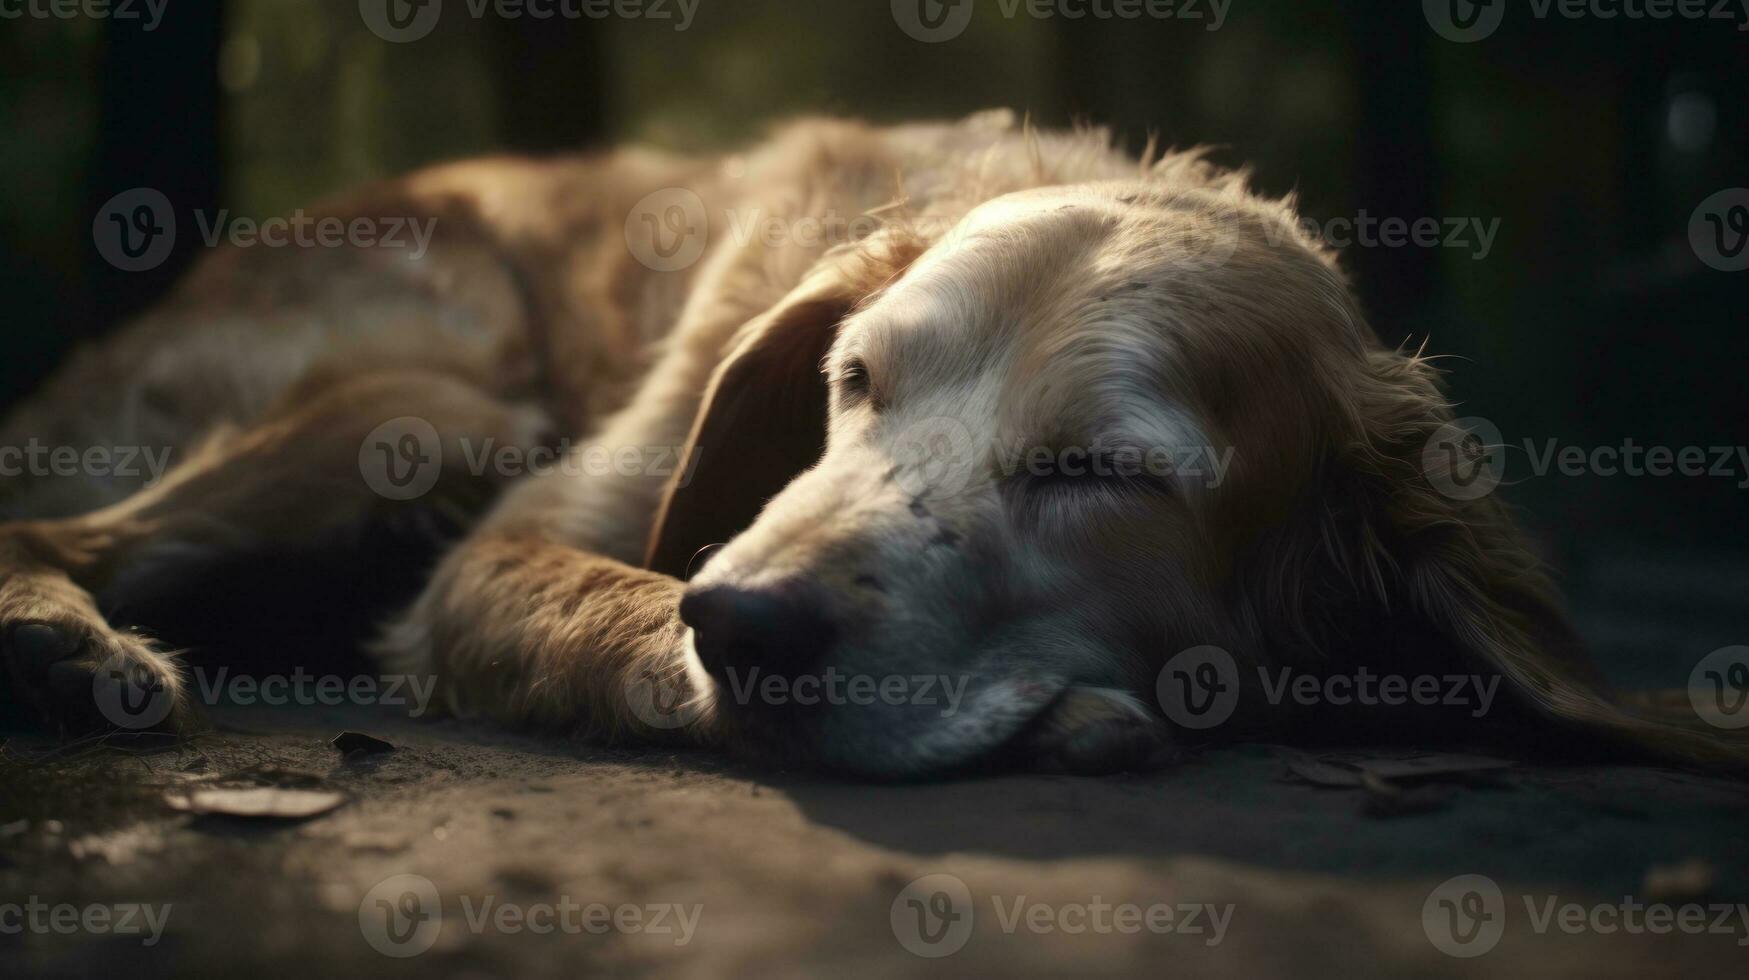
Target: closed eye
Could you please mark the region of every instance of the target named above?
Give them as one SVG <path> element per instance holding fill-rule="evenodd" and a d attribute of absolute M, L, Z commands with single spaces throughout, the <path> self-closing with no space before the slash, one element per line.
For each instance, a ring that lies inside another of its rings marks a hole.
<path fill-rule="evenodd" d="M 1042 452 L 1032 465 L 1024 465 L 1002 482 L 1003 495 L 1014 518 L 1028 526 L 1076 528 L 1101 515 L 1133 514 L 1150 501 L 1164 501 L 1176 497 L 1171 477 L 1148 472 L 1147 468 L 1115 464 L 1121 460 L 1106 456 L 1068 451 L 1050 455 L 1052 462 L 1046 466 Z"/>
<path fill-rule="evenodd" d="M 1015 492 L 1029 495 L 1105 494 L 1172 496 L 1175 490 L 1170 470 L 1159 465 L 1160 460 L 1137 449 L 1125 448 L 1036 450 L 1023 456 L 1019 466 L 1007 481 Z"/>
<path fill-rule="evenodd" d="M 878 411 L 884 406 L 876 390 L 866 363 L 860 359 L 852 358 L 841 365 L 832 381 L 842 398 L 848 401 L 866 401 Z"/>

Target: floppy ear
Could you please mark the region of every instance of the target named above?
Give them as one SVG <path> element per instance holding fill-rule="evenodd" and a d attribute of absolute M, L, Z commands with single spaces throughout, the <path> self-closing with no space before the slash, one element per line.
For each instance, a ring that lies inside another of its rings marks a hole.
<path fill-rule="evenodd" d="M 1459 434 L 1436 371 L 1422 358 L 1376 349 L 1346 394 L 1350 439 L 1339 448 L 1330 478 L 1337 483 L 1324 498 L 1346 501 L 1320 516 L 1321 568 L 1298 570 L 1344 584 L 1350 600 L 1333 605 L 1344 615 L 1367 618 L 1344 629 L 1325 623 L 1309 630 L 1330 641 L 1396 647 L 1371 654 L 1398 663 L 1427 656 L 1464 670 L 1499 675 L 1508 697 L 1530 718 L 1551 721 L 1599 749 L 1703 768 L 1749 771 L 1749 745 L 1705 725 L 1697 716 L 1632 712 L 1610 696 L 1564 614 L 1557 591 L 1505 506 L 1490 494 L 1476 494 L 1451 467 L 1472 465 L 1444 448 Z"/>
<path fill-rule="evenodd" d="M 688 441 L 686 461 L 664 495 L 647 551 L 647 568 L 684 579 L 695 556 L 705 547 L 726 542 L 750 525 L 767 502 L 821 457 L 826 442 L 828 389 L 819 369 L 841 322 L 859 303 L 902 270 L 921 249 L 921 243 L 900 242 L 895 235 L 823 259 L 787 297 L 739 330 L 730 352 L 711 377 Z"/>

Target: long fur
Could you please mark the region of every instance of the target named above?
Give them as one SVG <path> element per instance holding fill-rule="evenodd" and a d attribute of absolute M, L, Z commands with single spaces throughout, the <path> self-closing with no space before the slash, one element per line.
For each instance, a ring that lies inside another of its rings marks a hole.
<path fill-rule="evenodd" d="M 88 664 L 115 650 L 155 671 L 186 701 L 173 657 L 109 625 L 98 612 L 147 579 L 162 581 L 223 556 L 261 556 L 425 507 L 479 521 L 376 645 L 389 669 L 438 676 L 441 706 L 458 715 L 597 737 L 743 744 L 714 705 L 675 610 L 697 550 L 735 538 L 715 577 L 774 575 L 757 555 L 816 580 L 846 616 L 913 622 L 955 616 L 866 587 L 899 567 L 840 574 L 821 556 L 895 546 L 926 513 L 934 544 L 986 559 L 959 574 L 994 609 L 1015 580 L 1045 573 L 976 537 L 988 515 L 893 492 L 896 469 L 849 460 L 838 434 L 859 416 L 818 374 L 851 356 L 902 353 L 871 326 L 908 295 L 946 296 L 954 322 L 1032 325 L 947 355 L 943 370 L 984 371 L 995 361 L 1023 364 L 1012 396 L 1057 417 L 1031 420 L 1040 432 L 1083 424 L 1073 393 L 1127 394 L 1126 408 L 1161 421 L 1161 437 L 1237 448 L 1234 481 L 1125 536 L 1079 527 L 1079 548 L 1112 557 L 1085 589 L 1120 605 L 1087 630 L 1065 619 L 1012 638 L 1014 652 L 1101 639 L 1076 666 L 1039 653 L 1039 680 L 1010 679 L 985 701 L 1003 733 L 1035 717 L 1038 754 L 1097 755 L 1105 732 L 1133 747 L 1136 726 L 1165 731 L 1137 706 L 1159 664 L 1124 635 L 1170 629 L 1223 639 L 1249 664 L 1442 663 L 1500 674 L 1530 714 L 1635 754 L 1706 768 L 1743 769 L 1745 745 L 1690 720 L 1634 714 L 1610 699 L 1580 653 L 1553 586 L 1502 504 L 1444 497 L 1423 470 L 1421 447 L 1453 414 L 1427 359 L 1378 345 L 1330 253 L 1305 233 L 1290 199 L 1265 199 L 1202 151 L 1126 154 L 1102 130 L 1040 131 L 1000 110 L 953 123 L 880 128 L 836 119 L 795 122 L 744 155 L 691 161 L 634 149 L 591 159 L 477 161 L 430 170 L 335 201 L 326 214 L 436 218 L 433 254 L 417 262 L 373 251 L 215 252 L 163 308 L 66 367 L 0 428 L 0 445 L 160 443 L 180 451 L 179 467 L 159 486 L 15 480 L 0 485 L 0 627 L 46 622 L 78 636 Z M 683 487 L 665 473 L 596 480 L 553 474 L 519 480 L 482 516 L 482 502 L 503 480 L 460 471 L 469 446 L 539 447 L 559 435 L 596 445 L 702 451 L 701 485 Z M 441 433 L 445 470 L 430 498 L 403 506 L 378 498 L 358 477 L 359 446 L 378 425 L 413 415 Z M 633 260 L 631 215 L 681 190 L 704 202 L 708 251 L 692 266 L 664 271 Z M 736 224 L 828 218 L 874 230 L 862 239 L 736 237 Z M 680 688 L 701 720 L 674 731 L 648 724 L 627 694 L 652 685 Z M 840 754 L 892 752 L 892 772 L 941 764 L 953 751 L 923 757 L 843 734 Z M 10 664 L 12 683 L 50 715 L 42 682 Z M 856 494 L 869 501 L 862 524 L 827 519 Z M 917 745 L 997 734 L 919 732 Z M 820 405 L 819 416 L 794 424 L 795 405 Z"/>

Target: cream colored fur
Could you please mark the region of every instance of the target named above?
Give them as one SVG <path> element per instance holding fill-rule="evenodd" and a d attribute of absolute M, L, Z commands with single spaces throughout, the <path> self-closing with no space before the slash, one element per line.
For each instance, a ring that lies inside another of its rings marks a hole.
<path fill-rule="evenodd" d="M 379 519 L 388 507 L 358 479 L 358 446 L 382 422 L 416 415 L 443 433 L 446 470 L 428 504 L 467 514 L 503 480 L 452 471 L 468 439 L 529 448 L 561 435 L 594 447 L 686 447 L 702 460 L 696 487 L 655 475 L 583 477 L 558 473 L 514 480 L 376 645 L 388 670 L 435 675 L 442 707 L 467 718 L 623 740 L 677 739 L 883 776 L 945 771 L 1009 752 L 1034 765 L 1097 770 L 1163 756 L 1174 737 L 1152 695 L 1163 661 L 1188 646 L 1220 645 L 1245 675 L 1275 665 L 1328 672 L 1361 663 L 1503 674 L 1523 715 L 1618 747 L 1699 765 L 1740 766 L 1741 747 L 1680 721 L 1630 716 L 1601 693 L 1564 622 L 1552 587 L 1498 503 L 1446 498 L 1422 468 L 1422 446 L 1452 415 L 1425 360 L 1379 346 L 1330 254 L 1304 235 L 1292 201 L 1265 198 L 1197 153 L 1130 156 L 1099 131 L 1045 132 L 996 111 L 955 123 L 884 127 L 828 119 L 793 123 L 744 155 L 689 161 L 641 151 L 543 163 L 498 159 L 434 169 L 335 202 L 333 214 L 434 216 L 440 237 L 421 263 L 361 250 L 330 254 L 215 253 L 164 308 L 65 370 L 0 430 L 0 444 L 37 436 L 77 445 L 155 438 L 184 451 L 174 476 L 159 487 L 17 485 L 0 492 L 0 627 L 49 622 L 81 643 L 87 670 L 117 649 L 186 696 L 172 659 L 102 621 L 93 600 L 141 576 L 220 553 L 267 554 L 301 537 Z M 786 729 L 768 721 L 703 667 L 676 609 L 686 589 L 771 587 L 805 580 L 841 632 L 829 663 L 851 674 L 965 677 L 965 701 L 952 712 L 823 710 Z M 1150 486 L 1043 491 L 1001 469 L 1003 448 L 1115 445 L 1202 450 L 1231 464 L 1216 483 L 1175 472 Z M 666 272 L 635 261 L 625 235 L 641 200 L 678 188 L 704 203 L 709 247 L 697 263 Z M 824 453 L 774 407 L 813 391 L 823 368 Z M 911 458 L 911 441 L 945 432 L 959 439 L 949 473 Z M 653 725 L 639 707 L 655 690 L 687 702 L 688 725 Z M 1226 733 L 1292 730 L 1251 695 Z M 24 667 L 9 663 L 13 684 L 50 717 L 56 696 Z M 726 543 L 689 585 L 678 577 L 699 545 Z M 855 239 L 797 232 L 812 221 L 870 232 Z M 775 497 L 761 509 L 734 502 L 767 483 Z M 774 218 L 791 234 L 737 234 Z"/>

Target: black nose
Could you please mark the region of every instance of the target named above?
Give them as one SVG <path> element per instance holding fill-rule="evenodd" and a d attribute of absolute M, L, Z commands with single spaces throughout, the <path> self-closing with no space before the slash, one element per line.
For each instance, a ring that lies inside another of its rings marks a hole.
<path fill-rule="evenodd" d="M 836 634 L 817 591 L 797 584 L 755 590 L 721 586 L 689 591 L 682 600 L 679 611 L 682 621 L 695 631 L 695 647 L 702 663 L 716 677 L 727 680 L 734 671 L 736 681 L 743 684 L 757 677 L 750 672 L 757 667 L 761 675 L 802 676 L 824 657 Z"/>

